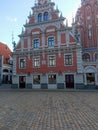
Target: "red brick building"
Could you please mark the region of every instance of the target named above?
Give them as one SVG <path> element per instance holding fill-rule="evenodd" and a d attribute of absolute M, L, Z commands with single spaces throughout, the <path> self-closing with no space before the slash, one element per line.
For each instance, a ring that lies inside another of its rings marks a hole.
<path fill-rule="evenodd" d="M 81 6 L 77 11 L 76 15 L 75 22 L 73 22 L 73 31 L 78 41 L 81 42 L 82 48 L 83 48 L 82 55 L 83 75 L 84 83 L 85 85 L 95 87 L 97 84 L 98 86 L 98 1 L 96 0 L 81 0 Z"/>
<path fill-rule="evenodd" d="M 1 42 L 0 43 L 0 84 L 4 83 L 5 84 L 11 83 L 12 81 L 12 53 L 8 46 L 5 44 Z"/>
<path fill-rule="evenodd" d="M 22 29 L 22 33 L 19 35 L 20 39 L 18 44 L 17 44 L 14 52 L 13 53 L 13 85 L 12 87 L 24 88 L 53 89 L 76 88 L 77 84 L 81 82 L 83 83 L 83 81 L 81 73 L 82 64 L 81 63 L 81 45 L 77 43 L 75 38 L 72 33 L 70 28 L 67 27 L 64 23 L 65 18 L 60 13 L 58 8 L 55 8 L 55 3 L 50 0 L 38 0 L 38 4 L 37 2 L 32 8 L 32 13 L 29 15 L 25 25 L 24 24 L 24 29 Z"/>

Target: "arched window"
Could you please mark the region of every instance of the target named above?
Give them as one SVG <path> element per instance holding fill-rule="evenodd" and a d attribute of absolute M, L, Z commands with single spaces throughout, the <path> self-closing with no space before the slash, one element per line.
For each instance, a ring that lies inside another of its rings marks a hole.
<path fill-rule="evenodd" d="M 48 21 L 48 12 L 45 12 L 44 15 L 44 21 Z"/>
<path fill-rule="evenodd" d="M 38 22 L 42 22 L 42 14 L 40 14 L 42 13 L 38 14 Z"/>
<path fill-rule="evenodd" d="M 95 53 L 95 61 L 98 61 L 98 53 Z"/>
<path fill-rule="evenodd" d="M 84 53 L 86 54 L 83 54 L 82 59 L 84 62 L 89 62 L 90 60 L 90 55 L 88 53 Z"/>

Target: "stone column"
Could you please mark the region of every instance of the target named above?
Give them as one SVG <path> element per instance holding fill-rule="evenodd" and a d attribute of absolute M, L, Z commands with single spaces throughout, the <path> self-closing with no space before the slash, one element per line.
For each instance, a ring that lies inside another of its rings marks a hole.
<path fill-rule="evenodd" d="M 59 30 L 58 29 L 57 36 L 58 48 L 58 56 L 61 57 L 61 52 L 60 48 L 61 44 L 61 34 Z"/>
<path fill-rule="evenodd" d="M 30 51 L 30 36 L 28 36 L 28 51 Z"/>
<path fill-rule="evenodd" d="M 13 75 L 16 75 L 16 57 L 17 56 L 13 55 Z"/>
<path fill-rule="evenodd" d="M 82 55 L 81 48 L 76 51 L 77 59 L 77 71 L 78 73 L 82 73 L 83 72 L 82 59 Z"/>
<path fill-rule="evenodd" d="M 86 73 L 84 73 L 84 84 L 87 85 Z"/>
<path fill-rule="evenodd" d="M 43 61 L 45 59 L 45 55 L 44 51 L 45 47 L 45 34 L 43 30 L 42 35 L 42 46 L 43 54 L 42 52 L 43 57 Z"/>
<path fill-rule="evenodd" d="M 60 47 L 61 43 L 61 38 L 60 31 L 58 29 L 57 36 L 58 47 Z"/>
<path fill-rule="evenodd" d="M 66 30 L 66 43 L 68 47 L 69 45 L 69 32 L 70 31 Z"/>
<path fill-rule="evenodd" d="M 28 59 L 30 59 L 30 47 L 31 49 L 30 40 L 30 36 L 28 36 Z"/>
<path fill-rule="evenodd" d="M 45 47 L 45 35 L 43 31 L 42 33 L 42 49 L 46 48 Z"/>

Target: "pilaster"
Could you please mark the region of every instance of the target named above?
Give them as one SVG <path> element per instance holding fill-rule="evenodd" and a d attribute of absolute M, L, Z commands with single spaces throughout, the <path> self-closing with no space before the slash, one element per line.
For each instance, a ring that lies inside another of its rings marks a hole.
<path fill-rule="evenodd" d="M 13 75 L 16 75 L 16 55 L 14 55 L 13 58 Z"/>
<path fill-rule="evenodd" d="M 82 53 L 80 49 L 79 48 L 76 52 L 77 58 L 77 71 L 78 73 L 82 73 L 83 72 L 82 59 Z"/>
<path fill-rule="evenodd" d="M 69 32 L 70 31 L 66 30 L 66 43 L 68 47 L 69 45 Z"/>

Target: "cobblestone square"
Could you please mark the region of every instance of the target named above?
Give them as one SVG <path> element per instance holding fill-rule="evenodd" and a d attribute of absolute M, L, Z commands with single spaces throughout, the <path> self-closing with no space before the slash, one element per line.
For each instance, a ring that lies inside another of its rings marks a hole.
<path fill-rule="evenodd" d="M 0 130 L 98 130 L 98 92 L 57 92 L 33 91 L 1 91 L 0 94 Z"/>

